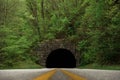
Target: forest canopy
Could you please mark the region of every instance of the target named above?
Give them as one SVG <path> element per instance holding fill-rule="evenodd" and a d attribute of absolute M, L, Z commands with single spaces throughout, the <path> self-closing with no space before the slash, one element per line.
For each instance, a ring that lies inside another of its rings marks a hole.
<path fill-rule="evenodd" d="M 0 0 L 0 68 L 10 67 L 11 68 L 18 63 L 26 60 L 30 60 L 34 62 L 35 63 L 37 59 L 36 56 L 32 56 L 30 53 L 33 47 L 34 47 L 39 43 L 45 40 L 60 39 L 66 39 L 74 41 L 77 45 L 77 48 L 79 52 L 80 55 L 81 53 L 80 65 L 84 65 L 93 63 L 97 63 L 103 65 L 105 65 L 120 64 L 120 1 L 118 0 Z"/>

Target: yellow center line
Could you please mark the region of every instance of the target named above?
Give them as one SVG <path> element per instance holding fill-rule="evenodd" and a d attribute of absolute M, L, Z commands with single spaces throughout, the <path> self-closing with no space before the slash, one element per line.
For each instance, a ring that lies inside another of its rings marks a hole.
<path fill-rule="evenodd" d="M 56 70 L 57 69 L 50 71 L 43 74 L 32 80 L 49 80 L 50 77 L 55 74 Z"/>
<path fill-rule="evenodd" d="M 71 72 L 65 70 L 61 70 L 64 74 L 68 75 L 72 80 L 87 80 L 87 79 L 78 75 Z"/>

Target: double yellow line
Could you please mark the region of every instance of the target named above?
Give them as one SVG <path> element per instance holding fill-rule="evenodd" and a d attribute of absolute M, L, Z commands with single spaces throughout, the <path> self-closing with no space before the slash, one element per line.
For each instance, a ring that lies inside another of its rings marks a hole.
<path fill-rule="evenodd" d="M 51 76 L 55 74 L 56 70 L 52 70 L 52 71 L 47 72 L 41 75 L 34 79 L 32 80 L 49 80 Z"/>
<path fill-rule="evenodd" d="M 55 74 L 57 70 L 55 68 L 54 70 L 47 72 L 41 75 L 34 79 L 32 80 L 48 80 Z M 80 76 L 65 70 L 61 70 L 59 71 L 64 72 L 62 73 L 70 77 L 71 79 L 72 80 L 86 80 L 86 79 Z"/>
<path fill-rule="evenodd" d="M 86 80 L 86 78 L 82 77 L 71 72 L 65 70 L 61 70 L 64 74 L 68 75 L 71 79 L 72 80 Z"/>

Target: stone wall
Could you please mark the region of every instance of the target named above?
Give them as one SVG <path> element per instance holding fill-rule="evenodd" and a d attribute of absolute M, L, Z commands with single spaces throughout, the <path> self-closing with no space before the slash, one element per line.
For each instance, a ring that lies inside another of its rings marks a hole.
<path fill-rule="evenodd" d="M 76 48 L 75 43 L 73 43 L 70 41 L 62 39 L 56 39 L 54 40 L 47 40 L 43 42 L 42 42 L 39 44 L 38 45 L 34 50 L 34 52 L 39 58 L 39 62 L 38 62 L 41 66 L 45 67 L 47 58 L 50 53 L 54 50 L 61 48 L 66 49 L 72 52 L 76 59 L 77 64 L 75 65 L 79 65 L 79 59 L 78 61 L 79 57 L 79 56 L 76 50 Z"/>

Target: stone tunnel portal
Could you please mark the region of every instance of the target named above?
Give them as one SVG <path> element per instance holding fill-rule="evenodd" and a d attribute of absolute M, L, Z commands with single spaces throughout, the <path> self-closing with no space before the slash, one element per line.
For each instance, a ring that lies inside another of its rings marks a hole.
<path fill-rule="evenodd" d="M 48 56 L 46 62 L 46 67 L 49 68 L 75 68 L 76 66 L 76 60 L 74 56 L 71 51 L 70 51 L 66 49 L 55 49 L 57 50 L 53 50 Z"/>

